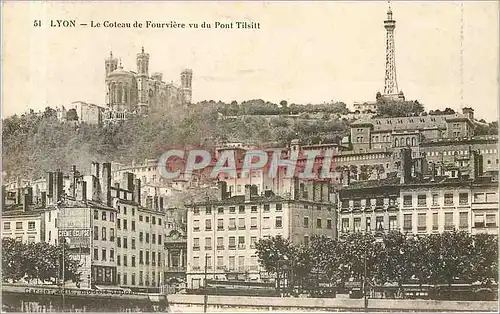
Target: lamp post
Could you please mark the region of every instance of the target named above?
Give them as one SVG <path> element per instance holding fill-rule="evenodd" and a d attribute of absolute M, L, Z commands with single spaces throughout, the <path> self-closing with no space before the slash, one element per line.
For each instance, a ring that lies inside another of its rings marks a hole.
<path fill-rule="evenodd" d="M 208 254 L 205 254 L 205 262 L 204 279 L 204 313 L 208 312 L 207 311 L 208 300 L 207 289 L 207 277 L 208 259 Z"/>
<path fill-rule="evenodd" d="M 66 243 L 70 244 L 70 239 L 68 238 L 63 238 L 63 242 L 62 261 L 62 309 L 63 313 L 65 309 L 65 249 Z"/>
<path fill-rule="evenodd" d="M 283 277 L 284 277 L 284 273 L 283 272 L 283 276 L 282 276 L 281 276 L 281 272 L 286 269 L 287 269 L 287 265 L 283 264 L 287 261 L 288 261 L 288 257 L 285 255 L 284 255 L 278 259 L 277 264 L 277 279 L 278 291 L 281 297 L 283 297 L 283 293 L 281 287 L 281 277 Z"/>
<path fill-rule="evenodd" d="M 368 283 L 367 281 L 368 273 L 368 245 L 366 242 L 364 250 L 364 277 L 363 284 L 364 304 L 364 311 L 367 312 L 368 310 L 368 297 L 367 293 L 368 291 L 367 287 Z M 380 238 L 376 238 L 374 243 L 383 243 L 383 240 Z"/>
<path fill-rule="evenodd" d="M 367 247 L 365 244 L 364 257 L 364 276 L 363 285 L 364 303 L 364 309 L 366 313 L 368 309 L 367 286 Z"/>

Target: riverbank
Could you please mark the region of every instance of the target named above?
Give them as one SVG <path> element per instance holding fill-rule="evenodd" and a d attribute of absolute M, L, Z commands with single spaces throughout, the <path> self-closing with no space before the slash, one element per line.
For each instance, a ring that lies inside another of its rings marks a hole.
<path fill-rule="evenodd" d="M 254 297 L 216 296 L 208 296 L 208 303 L 207 312 L 249 312 L 298 311 L 325 312 L 338 311 L 355 312 L 364 310 L 364 299 L 316 298 L 290 298 L 268 297 Z M 440 312 L 444 311 L 455 312 L 494 312 L 498 313 L 498 301 L 449 301 L 427 300 L 404 300 L 382 299 L 370 299 L 368 303 L 368 311 L 385 311 L 389 310 L 403 312 L 423 311 L 428 312 Z M 168 296 L 169 303 L 173 312 L 203 312 L 203 304 L 204 300 L 202 295 L 185 295 L 177 294 Z"/>

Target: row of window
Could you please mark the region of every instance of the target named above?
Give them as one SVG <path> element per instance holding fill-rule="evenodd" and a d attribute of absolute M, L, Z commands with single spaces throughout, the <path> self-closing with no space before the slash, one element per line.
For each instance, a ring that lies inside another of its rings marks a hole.
<path fill-rule="evenodd" d="M 243 217 L 238 219 L 238 226 L 236 226 L 236 218 L 229 218 L 229 223 L 228 230 L 246 230 L 245 220 L 247 219 Z M 330 218 L 326 219 L 326 225 L 323 224 L 322 218 L 316 218 L 316 228 L 321 228 L 332 229 L 332 221 Z M 271 217 L 263 217 L 262 224 L 262 229 L 271 229 Z M 250 229 L 253 230 L 258 229 L 258 217 L 250 217 Z M 283 228 L 283 217 L 277 216 L 275 219 L 274 228 L 278 229 Z M 217 231 L 224 231 L 224 219 L 220 218 L 222 219 L 217 219 Z M 205 219 L 205 231 L 212 231 L 212 219 Z M 200 220 L 193 220 L 193 231 L 200 231 Z M 309 217 L 304 217 L 303 228 L 309 228 Z"/>
<path fill-rule="evenodd" d="M 230 270 L 234 270 L 238 269 L 239 271 L 252 270 L 258 270 L 258 259 L 256 255 L 252 255 L 250 258 L 250 264 L 247 270 L 245 263 L 245 256 L 238 256 L 238 264 L 236 267 L 236 256 L 229 256 L 228 261 L 227 267 Z M 225 263 L 224 256 L 217 256 L 216 265 L 217 270 L 222 270 L 226 269 L 226 265 Z M 200 257 L 194 255 L 192 267 L 194 271 L 200 269 Z M 212 255 L 208 255 L 203 259 L 206 259 L 207 270 L 211 270 L 213 267 Z M 205 265 L 205 261 L 204 262 L 203 269 Z"/>
<path fill-rule="evenodd" d="M 236 237 L 231 235 L 228 239 L 228 249 L 233 250 L 237 248 L 240 249 L 246 249 L 245 238 L 247 237 L 243 236 L 238 236 L 238 243 L 236 243 Z M 225 250 L 225 244 L 224 237 L 217 237 L 216 242 L 216 250 Z M 213 250 L 212 237 L 205 237 L 204 248 L 206 250 Z M 200 251 L 200 238 L 193 238 L 193 251 Z M 250 249 L 254 249 L 257 241 L 257 236 L 250 236 Z"/>
<path fill-rule="evenodd" d="M 131 274 L 131 285 L 134 286 L 138 283 L 138 286 L 152 286 L 156 287 L 160 285 L 161 281 L 161 275 L 159 271 L 156 278 L 156 272 L 151 272 L 151 275 L 152 281 L 149 280 L 149 274 L 147 271 L 146 274 L 145 280 L 143 280 L 143 271 L 139 271 L 139 275 L 138 282 L 136 282 L 136 274 L 134 273 Z M 117 273 L 117 284 L 120 285 L 129 285 L 128 280 L 128 273 Z M 157 281 L 154 280 L 157 278 Z"/>
<path fill-rule="evenodd" d="M 454 193 L 450 192 L 448 193 L 444 193 L 444 206 L 454 206 Z M 459 193 L 459 200 L 458 205 L 469 205 L 469 193 Z M 427 194 L 417 194 L 417 206 L 427 206 Z M 403 207 L 409 207 L 413 206 L 413 195 L 403 195 Z M 433 193 L 431 196 L 432 206 L 439 206 L 439 194 Z"/>
<path fill-rule="evenodd" d="M 245 207 L 244 205 L 240 205 L 239 207 L 238 205 L 238 213 L 240 214 L 244 214 L 245 212 Z M 212 207 L 208 206 L 205 209 L 205 214 L 207 215 L 211 215 L 212 213 Z M 282 204 L 278 203 L 279 204 L 275 204 L 275 211 L 280 212 L 282 211 Z M 263 207 L 263 211 L 266 212 L 270 212 L 270 204 L 264 204 Z M 252 213 L 257 213 L 258 211 L 258 206 L 253 205 L 255 206 L 251 206 L 250 211 Z M 231 205 L 228 209 L 229 214 L 230 213 L 236 213 L 236 207 Z M 217 209 L 217 213 L 220 214 L 224 214 L 225 209 L 223 208 L 225 207 L 218 207 Z M 200 213 L 200 209 L 195 207 L 194 209 L 193 207 L 193 215 L 199 215 Z"/>
<path fill-rule="evenodd" d="M 413 136 L 411 139 L 407 137 L 406 139 L 400 139 L 396 138 L 394 142 L 394 146 L 396 147 L 411 146 L 413 147 L 417 145 L 415 136 L 414 138 Z"/>
<path fill-rule="evenodd" d="M 36 226 L 35 221 L 28 221 L 28 230 L 35 230 Z M 3 228 L 5 229 L 3 230 L 11 230 L 11 222 L 4 222 Z M 23 222 L 17 222 L 15 223 L 16 227 L 16 230 L 23 230 Z"/>
<path fill-rule="evenodd" d="M 110 231 L 109 238 L 107 238 L 107 231 L 106 227 L 101 227 L 101 241 L 108 241 L 113 242 L 115 239 L 115 233 L 113 228 L 110 228 L 109 233 Z M 151 243 L 161 245 L 162 243 L 162 235 L 160 234 L 157 235 L 153 233 L 151 235 Z M 146 232 L 147 233 L 143 233 L 142 230 L 139 234 L 139 242 L 143 242 L 150 243 L 150 234 Z M 99 240 L 99 228 L 96 226 L 94 226 L 93 233 L 93 240 Z M 117 246 L 121 248 L 122 242 L 120 237 L 116 237 L 117 242 Z M 127 237 L 123 237 L 123 248 L 127 248 Z M 132 249 L 135 249 L 135 238 L 132 238 Z"/>
<path fill-rule="evenodd" d="M 156 224 L 160 226 L 162 225 L 162 219 L 158 217 L 158 219 L 155 215 L 151 217 L 151 222 L 153 225 Z M 150 222 L 149 216 L 147 216 L 143 217 L 143 215 L 139 215 L 139 221 L 141 222 L 145 220 L 146 224 Z M 103 221 L 107 221 L 108 213 L 108 212 L 104 211 L 101 211 L 101 220 Z M 115 216 L 113 212 L 109 212 L 109 221 L 114 223 L 115 219 Z M 98 220 L 99 218 L 99 210 L 94 210 L 94 220 Z M 127 207 L 123 207 L 123 214 L 127 216 Z M 128 228 L 127 227 L 126 219 L 124 219 L 124 229 Z M 132 216 L 135 216 L 135 208 L 132 208 Z M 118 223 L 118 228 L 120 228 L 120 219 L 117 219 Z M 133 228 L 135 229 L 135 221 L 132 221 Z M 118 211 L 120 214 L 121 210 L 121 208 L 119 205 L 118 207 Z"/>
<path fill-rule="evenodd" d="M 161 260 L 162 256 L 160 252 L 151 251 L 153 252 L 140 250 L 138 264 L 141 265 L 150 265 L 150 261 L 152 266 L 161 266 L 162 264 Z M 128 262 L 129 260 L 126 254 L 122 256 L 120 255 L 116 255 L 116 260 L 117 266 L 132 267 L 136 267 L 136 256 L 134 255 L 130 257 L 130 266 Z M 115 254 L 114 249 L 109 249 L 109 256 L 108 255 L 108 251 L 106 248 L 102 248 L 100 258 L 101 261 L 107 261 L 109 257 L 110 262 L 115 262 Z M 94 247 L 93 259 L 97 261 L 99 260 L 99 249 Z M 149 259 L 151 255 L 151 260 Z"/>
<path fill-rule="evenodd" d="M 362 227 L 361 221 L 361 217 L 353 217 L 353 227 L 350 226 L 350 218 L 342 218 L 341 225 L 342 232 L 348 232 L 352 231 L 356 232 L 364 230 L 367 231 L 377 230 L 375 231 L 393 230 L 397 230 L 399 229 L 397 216 L 389 216 L 389 221 L 388 228 L 384 228 L 384 216 L 377 216 L 375 223 L 375 229 L 372 229 L 371 221 L 371 217 L 365 217 L 365 223 Z M 481 213 L 474 216 L 474 228 L 497 227 L 496 214 L 485 214 Z M 455 228 L 454 219 L 454 212 L 444 213 L 444 230 L 451 230 Z M 420 231 L 427 231 L 427 213 L 417 213 L 417 229 Z M 469 216 L 468 212 L 459 212 L 459 222 L 458 227 L 461 229 L 469 229 Z M 403 230 L 413 230 L 413 214 L 403 214 Z M 438 230 L 439 222 L 439 217 L 438 213 L 432 213 L 432 230 Z"/>

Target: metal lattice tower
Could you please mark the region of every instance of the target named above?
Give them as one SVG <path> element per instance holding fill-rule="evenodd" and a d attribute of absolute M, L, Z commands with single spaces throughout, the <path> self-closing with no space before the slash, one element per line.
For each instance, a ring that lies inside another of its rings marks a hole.
<path fill-rule="evenodd" d="M 464 106 L 464 15 L 463 2 L 460 3 L 461 15 L 460 37 L 460 106 L 462 110 Z"/>
<path fill-rule="evenodd" d="M 395 45 L 394 32 L 396 21 L 392 17 L 392 12 L 389 1 L 389 7 L 387 13 L 387 18 L 384 22 L 384 27 L 386 30 L 386 56 L 385 77 L 384 94 L 387 95 L 394 94 L 398 94 L 398 88 L 396 75 L 395 52 Z"/>

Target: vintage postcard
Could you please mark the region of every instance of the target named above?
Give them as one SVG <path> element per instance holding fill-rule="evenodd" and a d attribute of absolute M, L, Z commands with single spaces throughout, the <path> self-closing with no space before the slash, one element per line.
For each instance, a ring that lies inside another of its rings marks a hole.
<path fill-rule="evenodd" d="M 166 2 L 6 1 L 2 2 L 2 269 L 1 300 L 3 312 L 476 312 L 498 312 L 498 267 L 499 193 L 498 121 L 499 1 L 354 1 L 289 2 L 281 1 L 172 1 Z"/>

